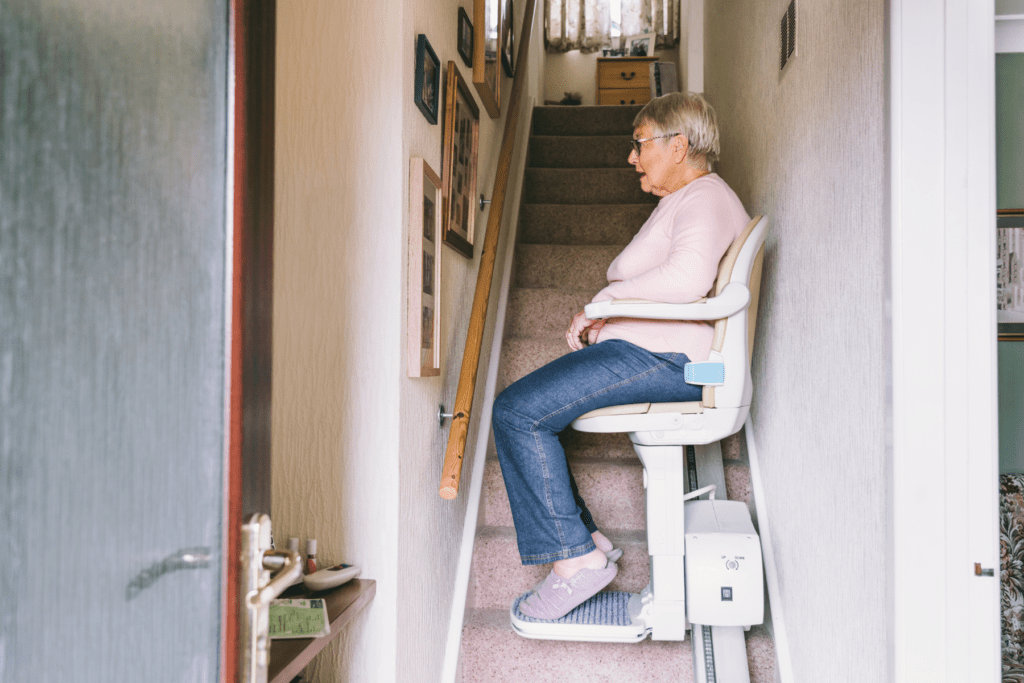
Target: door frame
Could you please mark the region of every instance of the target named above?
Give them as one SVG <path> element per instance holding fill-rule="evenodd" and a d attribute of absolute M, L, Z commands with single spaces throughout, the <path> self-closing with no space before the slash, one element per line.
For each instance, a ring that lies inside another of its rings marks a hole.
<path fill-rule="evenodd" d="M 276 38 L 276 0 L 229 0 L 228 131 L 229 159 L 227 177 L 229 247 L 227 251 L 229 300 L 227 370 L 225 450 L 225 546 L 223 555 L 222 634 L 221 683 L 235 683 L 238 673 L 240 607 L 238 589 L 240 579 L 241 525 L 255 513 L 271 514 L 271 390 L 272 346 L 275 83 Z"/>
<path fill-rule="evenodd" d="M 996 681 L 1000 680 L 997 398 L 995 292 L 994 3 L 969 0 L 890 0 L 891 278 L 892 367 L 891 374 L 892 455 L 888 549 L 892 612 L 889 660 L 893 681 Z M 974 562 L 995 570 L 995 577 L 974 576 Z"/>

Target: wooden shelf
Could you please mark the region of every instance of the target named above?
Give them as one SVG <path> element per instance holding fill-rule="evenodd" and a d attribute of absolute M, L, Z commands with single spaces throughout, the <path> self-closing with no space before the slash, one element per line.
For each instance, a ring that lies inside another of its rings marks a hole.
<path fill-rule="evenodd" d="M 273 639 L 271 643 L 268 676 L 270 683 L 288 683 L 330 642 L 339 635 L 346 624 L 352 620 L 375 595 L 376 582 L 373 580 L 355 579 L 335 589 L 316 593 L 310 593 L 301 589 L 289 589 L 281 597 L 312 597 L 326 599 L 330 625 L 330 634 L 319 638 L 289 639 Z"/>

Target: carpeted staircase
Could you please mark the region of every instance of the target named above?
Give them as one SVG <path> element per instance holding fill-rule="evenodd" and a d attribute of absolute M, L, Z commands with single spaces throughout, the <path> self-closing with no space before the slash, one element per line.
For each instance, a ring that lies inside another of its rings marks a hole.
<path fill-rule="evenodd" d="M 637 174 L 627 162 L 633 119 L 640 107 L 552 107 L 535 108 L 526 178 L 498 384 L 498 390 L 569 350 L 563 336 L 570 320 L 606 282 L 605 273 L 611 261 L 633 237 L 654 208 L 657 199 L 640 191 Z M 463 633 L 461 664 L 463 683 L 604 681 L 685 682 L 693 680 L 690 642 L 594 643 L 528 640 L 512 633 L 508 609 L 516 597 L 542 579 L 551 566 L 521 566 L 510 511 L 500 470 L 492 448 L 487 461 Z M 561 436 L 576 480 L 599 528 L 623 551 L 617 578 L 607 589 L 639 592 L 649 581 L 641 465 L 625 435 L 586 434 L 568 430 Z M 752 683 L 773 683 L 775 676 L 774 644 L 764 627 L 755 627 L 746 635 Z M 749 502 L 749 468 L 741 461 L 737 436 L 723 442 L 728 498 Z"/>

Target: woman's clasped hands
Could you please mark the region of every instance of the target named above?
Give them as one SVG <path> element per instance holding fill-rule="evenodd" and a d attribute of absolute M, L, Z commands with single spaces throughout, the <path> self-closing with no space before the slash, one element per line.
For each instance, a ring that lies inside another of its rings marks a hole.
<path fill-rule="evenodd" d="M 585 312 L 581 311 L 574 316 L 566 333 L 566 339 L 571 350 L 575 351 L 580 350 L 585 346 L 591 344 L 596 343 L 600 329 L 605 325 L 606 320 L 591 320 L 585 316 Z"/>

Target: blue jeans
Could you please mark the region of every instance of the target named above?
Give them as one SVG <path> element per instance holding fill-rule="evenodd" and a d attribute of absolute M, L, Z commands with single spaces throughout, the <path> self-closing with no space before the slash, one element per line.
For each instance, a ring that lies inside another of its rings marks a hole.
<path fill-rule="evenodd" d="M 507 387 L 494 401 L 492 423 L 496 448 L 510 502 L 522 564 L 543 564 L 584 555 L 596 549 L 590 534 L 597 529 L 572 477 L 558 434 L 584 413 L 603 407 L 633 403 L 697 401 L 701 399 L 702 387 L 684 383 L 684 365 L 690 361 L 684 353 L 653 353 L 624 340 L 609 340 L 572 352 L 540 368 Z"/>

